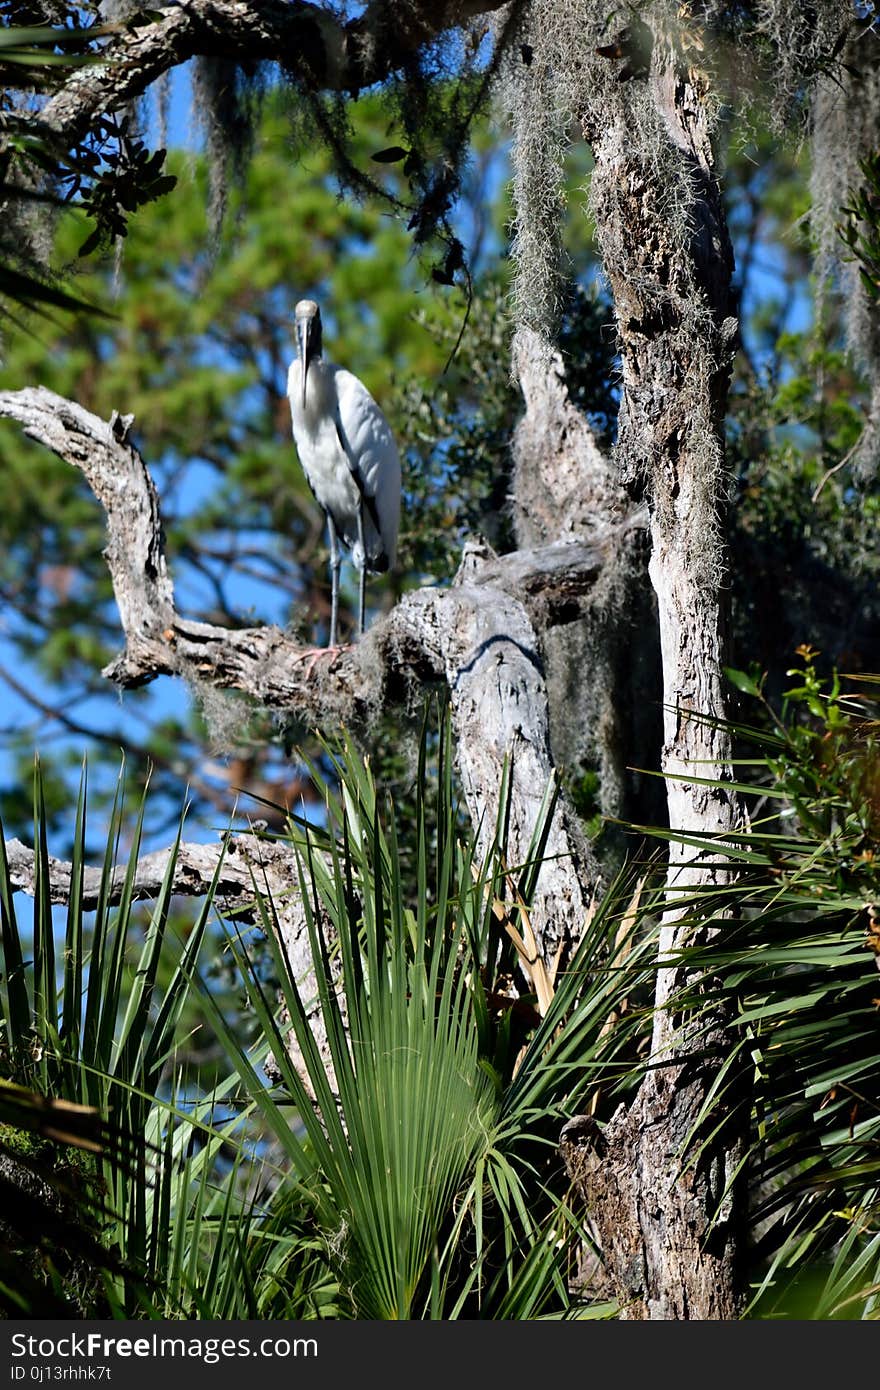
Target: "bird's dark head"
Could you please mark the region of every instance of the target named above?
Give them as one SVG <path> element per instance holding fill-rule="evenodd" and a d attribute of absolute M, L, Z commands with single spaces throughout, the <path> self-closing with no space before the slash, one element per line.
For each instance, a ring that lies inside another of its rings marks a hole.
<path fill-rule="evenodd" d="M 298 302 L 295 308 L 295 328 L 297 347 L 302 367 L 302 403 L 305 408 L 307 378 L 309 366 L 312 360 L 321 356 L 322 350 L 322 330 L 320 310 L 316 302 L 308 298 Z"/>

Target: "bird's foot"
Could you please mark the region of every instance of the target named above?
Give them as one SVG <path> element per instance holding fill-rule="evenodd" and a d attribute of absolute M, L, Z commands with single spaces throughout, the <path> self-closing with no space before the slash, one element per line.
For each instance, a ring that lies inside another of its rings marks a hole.
<path fill-rule="evenodd" d="M 293 659 L 295 663 L 308 662 L 305 673 L 305 680 L 310 678 L 318 662 L 324 658 L 330 658 L 330 670 L 341 654 L 350 649 L 350 643 L 325 647 L 306 648 Z"/>

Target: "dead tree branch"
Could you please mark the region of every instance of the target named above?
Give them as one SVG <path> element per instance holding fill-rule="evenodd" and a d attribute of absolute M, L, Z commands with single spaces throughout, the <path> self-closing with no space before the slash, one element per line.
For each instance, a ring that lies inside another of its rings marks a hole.
<path fill-rule="evenodd" d="M 222 914 L 234 913 L 236 920 L 261 926 L 268 919 L 286 957 L 292 980 L 297 984 L 331 1086 L 335 1086 L 332 1057 L 319 1004 L 306 915 L 298 887 L 298 869 L 295 849 L 283 842 L 245 834 L 225 836 L 222 843 L 204 844 L 186 842 L 139 856 L 133 877 L 133 899 L 137 901 L 156 899 L 172 865 L 171 891 L 181 897 L 204 898 L 210 894 Z M 125 864 L 115 866 L 106 885 L 102 869 L 84 866 L 80 899 L 84 912 L 97 909 L 104 891 L 109 906 L 119 905 L 125 890 L 128 868 Z M 39 889 L 38 861 L 33 850 L 16 838 L 5 841 L 5 852 L 12 888 L 34 898 Z M 70 902 L 73 864 L 48 856 L 48 889 L 51 902 L 64 905 Z M 312 1091 L 307 1069 L 292 1030 L 288 1039 L 288 1052 L 307 1090 Z M 273 1074 L 280 1079 L 277 1065 Z"/>
<path fill-rule="evenodd" d="M 154 899 L 160 893 L 169 865 L 173 861 L 172 889 L 176 895 L 197 897 L 207 895 L 213 889 L 217 901 L 232 909 L 253 902 L 261 874 L 271 868 L 274 877 L 277 868 L 278 847 L 250 836 L 228 837 L 225 844 L 201 844 L 184 842 L 175 850 L 170 847 L 145 854 L 138 859 L 133 884 L 133 897 L 136 901 Z M 5 852 L 13 889 L 34 897 L 39 887 L 35 852 L 16 838 L 5 841 Z M 50 856 L 48 885 L 50 900 L 57 904 L 67 904 L 70 900 L 73 864 Z M 102 895 L 103 870 L 85 866 L 81 897 L 83 910 L 90 911 L 97 907 Z M 108 884 L 107 899 L 109 905 L 118 905 L 123 895 L 127 872 L 126 866 L 120 865 L 113 870 Z M 289 869 L 293 860 L 288 853 L 285 857 Z"/>
<path fill-rule="evenodd" d="M 191 0 L 151 11 L 149 21 L 120 25 L 104 44 L 99 61 L 76 70 L 42 108 L 26 116 L 20 112 L 8 124 L 66 147 L 76 145 L 101 114 L 130 106 L 162 74 L 196 56 L 223 57 L 239 62 L 281 62 L 291 76 L 308 88 L 352 94 L 381 81 L 400 68 L 421 47 L 449 29 L 467 23 L 478 13 L 500 9 L 501 0 L 416 0 L 402 9 L 390 0 L 373 0 L 358 17 L 343 22 L 336 11 L 299 0 Z"/>
<path fill-rule="evenodd" d="M 138 686 L 162 674 L 241 691 L 269 709 L 296 711 L 300 717 L 359 726 L 411 688 L 433 683 L 448 687 L 464 790 L 473 822 L 486 836 L 495 822 L 501 771 L 506 756 L 511 762 L 510 832 L 506 851 L 511 865 L 525 863 L 543 795 L 555 773 L 549 738 L 549 713 L 539 633 L 562 621 L 573 598 L 590 591 L 626 531 L 645 524 L 639 513 L 616 526 L 597 527 L 594 537 L 497 558 L 486 546 L 470 546 L 455 582 L 448 589 L 430 588 L 409 593 L 363 641 L 306 675 L 305 649 L 278 627 L 228 629 L 187 619 L 177 611 L 166 556 L 156 491 L 147 467 L 130 438 L 131 419 L 114 416 L 109 423 L 44 388 L 0 393 L 0 415 L 18 421 L 25 433 L 81 472 L 105 512 L 108 534 L 105 554 L 127 645 L 103 673 L 124 688 Z M 560 943 L 577 940 L 597 877 L 596 865 L 563 797 L 554 816 L 532 922 L 548 961 Z"/>

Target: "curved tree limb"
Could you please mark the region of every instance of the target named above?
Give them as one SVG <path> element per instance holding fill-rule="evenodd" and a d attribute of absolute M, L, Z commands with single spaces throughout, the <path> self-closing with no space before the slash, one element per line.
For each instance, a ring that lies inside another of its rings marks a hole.
<path fill-rule="evenodd" d="M 229 836 L 224 844 L 181 843 L 176 850 L 170 847 L 142 855 L 137 861 L 133 890 L 134 900 L 152 899 L 158 896 L 170 863 L 174 861 L 173 892 L 182 896 L 205 896 L 213 887 L 217 901 L 228 907 L 239 907 L 255 897 L 255 873 L 278 861 L 276 845 L 248 836 Z M 37 890 L 37 862 L 34 850 L 15 838 L 5 841 L 5 853 L 13 889 L 33 897 Z M 50 855 L 48 884 L 50 900 L 57 904 L 67 904 L 70 900 L 73 865 Z M 102 896 L 103 869 L 84 867 L 81 899 L 84 912 L 95 910 Z M 111 873 L 107 899 L 110 905 L 117 905 L 122 898 L 128 868 L 121 864 Z"/>
<path fill-rule="evenodd" d="M 126 642 L 125 650 L 103 673 L 123 687 L 139 686 L 162 673 L 243 692 L 266 707 L 353 726 L 365 722 L 412 684 L 444 683 L 450 692 L 455 737 L 469 813 L 484 837 L 494 828 L 504 758 L 511 759 L 508 860 L 512 866 L 526 863 L 545 790 L 556 775 L 550 747 L 547 695 L 539 633 L 564 620 L 573 598 L 590 591 L 627 531 L 645 525 L 640 513 L 615 526 L 597 527 L 594 537 L 497 558 L 486 546 L 470 546 L 456 580 L 448 589 L 426 588 L 408 594 L 361 642 L 307 674 L 306 650 L 277 626 L 233 630 L 184 618 L 177 610 L 166 558 L 157 496 L 149 471 L 130 438 L 131 418 L 115 416 L 109 423 L 42 387 L 0 393 L 0 415 L 18 421 L 26 434 L 81 471 L 105 513 L 109 538 L 105 553 Z M 533 926 L 548 965 L 559 947 L 577 941 L 597 878 L 596 865 L 564 798 L 559 798 L 533 908 Z"/>
<path fill-rule="evenodd" d="M 159 76 L 197 55 L 280 63 L 293 75 L 314 89 L 354 94 L 384 79 L 402 66 L 418 49 L 451 28 L 467 23 L 478 13 L 499 9 L 503 0 L 411 0 L 404 8 L 390 0 L 373 0 L 358 17 L 343 21 L 336 10 L 302 0 L 190 0 L 151 11 L 148 22 L 139 22 L 137 16 L 110 35 L 98 61 L 76 70 L 41 109 L 29 117 L 18 112 L 13 123 L 69 147 L 82 138 L 98 115 L 125 107 L 138 99 Z"/>

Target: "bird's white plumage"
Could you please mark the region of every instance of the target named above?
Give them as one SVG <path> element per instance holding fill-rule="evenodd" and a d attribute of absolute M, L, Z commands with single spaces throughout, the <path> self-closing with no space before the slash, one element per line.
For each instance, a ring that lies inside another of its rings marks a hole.
<path fill-rule="evenodd" d="M 331 606 L 328 649 L 336 648 L 341 560 L 339 538 L 351 549 L 353 561 L 359 570 L 358 629 L 364 634 L 366 571 L 381 572 L 390 568 L 395 557 L 399 521 L 401 477 L 399 456 L 388 422 L 364 385 L 350 372 L 323 361 L 321 316 L 317 302 L 305 298 L 295 306 L 295 326 L 298 354 L 287 374 L 294 437 L 300 462 L 315 496 L 327 515 L 330 554 Z"/>
<path fill-rule="evenodd" d="M 287 378 L 294 437 L 301 465 L 319 504 L 331 515 L 341 539 L 351 550 L 353 563 L 359 568 L 385 570 L 394 563 L 400 512 L 400 464 L 396 445 L 387 419 L 363 383 L 349 371 L 317 358 L 312 360 L 307 374 L 305 404 L 303 408 L 302 363 L 298 357 L 291 364 Z M 361 504 L 361 489 L 366 500 L 363 517 L 366 557 L 358 541 L 358 510 Z"/>

